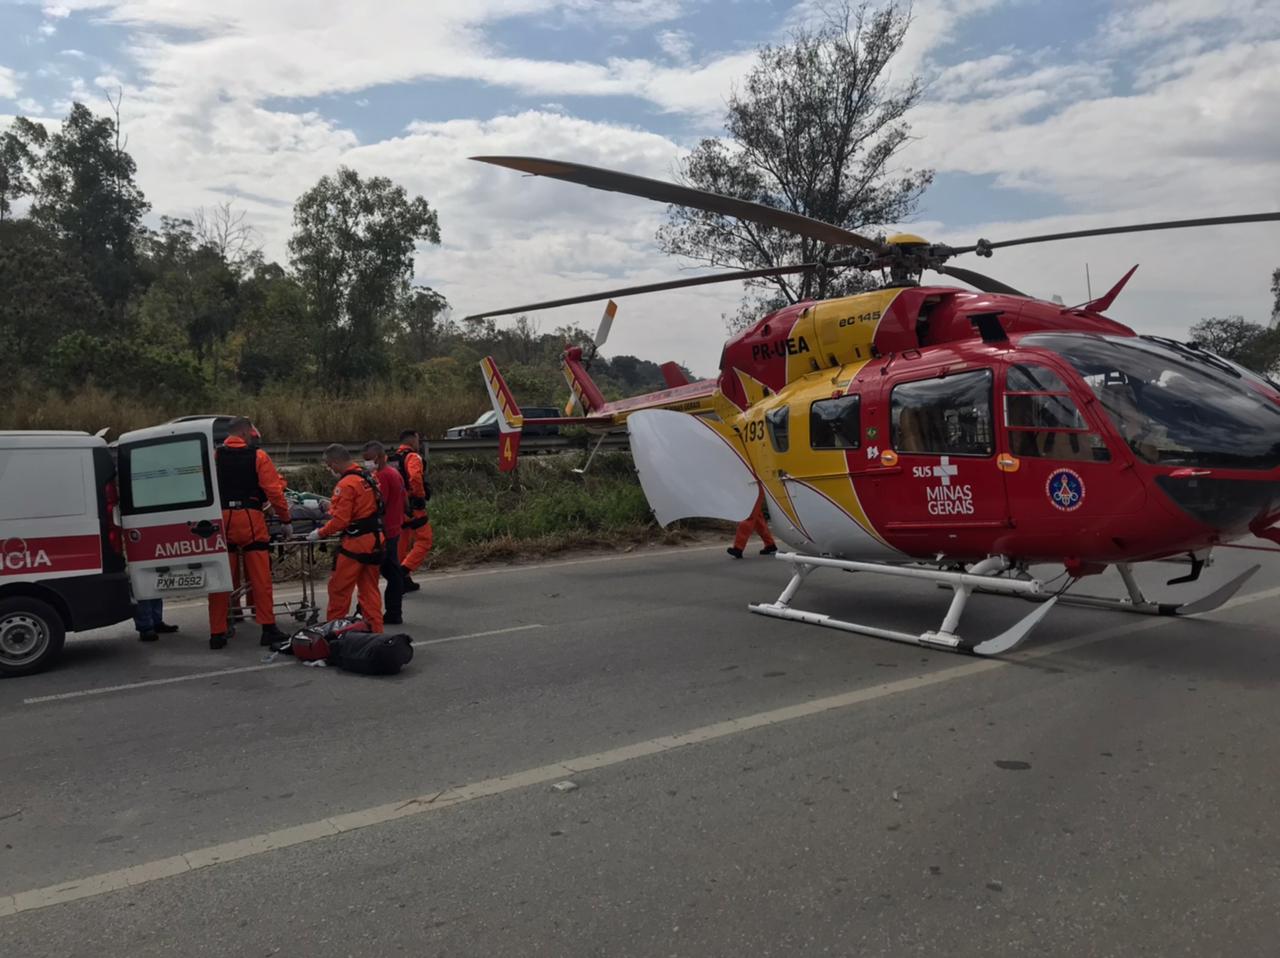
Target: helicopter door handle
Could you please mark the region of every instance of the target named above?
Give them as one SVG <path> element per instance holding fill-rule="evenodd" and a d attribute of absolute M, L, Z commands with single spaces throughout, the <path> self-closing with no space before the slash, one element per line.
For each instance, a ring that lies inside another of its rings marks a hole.
<path fill-rule="evenodd" d="M 1184 479 L 1204 477 L 1212 475 L 1212 470 L 1206 469 L 1182 468 L 1173 471 L 1170 475 L 1171 478 Z"/>

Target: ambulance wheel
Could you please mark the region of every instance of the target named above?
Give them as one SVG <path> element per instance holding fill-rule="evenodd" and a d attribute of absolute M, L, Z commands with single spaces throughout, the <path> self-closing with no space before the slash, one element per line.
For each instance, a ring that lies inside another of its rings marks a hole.
<path fill-rule="evenodd" d="M 51 666 L 61 653 L 65 640 L 65 629 L 60 615 L 46 602 L 27 596 L 18 596 L 0 600 L 0 675 L 16 676 L 34 673 Z"/>

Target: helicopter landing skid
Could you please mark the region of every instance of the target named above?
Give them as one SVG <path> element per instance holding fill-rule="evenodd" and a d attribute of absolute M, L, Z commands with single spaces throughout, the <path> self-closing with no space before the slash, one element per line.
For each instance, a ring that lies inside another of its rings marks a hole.
<path fill-rule="evenodd" d="M 779 553 L 775 558 L 795 565 L 795 572 L 776 602 L 750 605 L 748 609 L 757 613 L 930 648 L 988 656 L 1007 653 L 1022 643 L 1056 603 L 1058 596 L 1045 596 L 1041 581 L 996 578 L 993 574 L 1007 567 L 1003 557 L 991 557 L 976 564 L 967 572 L 962 572 L 802 555 L 794 553 Z M 824 614 L 794 609 L 790 604 L 801 585 L 814 569 L 823 567 L 927 580 L 954 589 L 954 598 L 939 630 L 912 634 L 849 622 Z M 1043 603 L 1004 632 L 984 641 L 975 642 L 961 638 L 956 631 L 970 594 L 979 589 L 1004 594 L 1044 599 Z"/>
<path fill-rule="evenodd" d="M 1070 595 L 1063 599 L 1068 604 L 1107 609 L 1137 614 L 1172 616 L 1194 615 L 1217 609 L 1231 599 L 1259 569 L 1260 565 L 1254 565 L 1215 590 L 1197 600 L 1180 604 L 1148 601 L 1133 575 L 1131 565 L 1124 563 L 1115 565 L 1128 593 L 1125 598 L 1114 598 L 1086 595 Z"/>

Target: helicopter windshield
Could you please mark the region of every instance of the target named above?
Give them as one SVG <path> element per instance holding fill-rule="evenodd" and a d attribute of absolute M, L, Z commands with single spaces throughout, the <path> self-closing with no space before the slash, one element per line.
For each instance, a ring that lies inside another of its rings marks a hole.
<path fill-rule="evenodd" d="M 1048 349 L 1069 361 L 1089 386 L 1128 445 L 1141 460 L 1158 465 L 1270 470 L 1280 464 L 1280 406 L 1250 388 L 1231 369 L 1197 359 L 1193 354 L 1139 338 L 1070 334 L 1036 334 L 1021 339 L 1020 346 Z"/>

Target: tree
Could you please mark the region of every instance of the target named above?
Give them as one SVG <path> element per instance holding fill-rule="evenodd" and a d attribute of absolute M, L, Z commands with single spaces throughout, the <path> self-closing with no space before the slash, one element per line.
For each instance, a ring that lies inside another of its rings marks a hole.
<path fill-rule="evenodd" d="M 60 338 L 78 331 L 96 331 L 100 326 L 104 307 L 93 288 L 55 238 L 28 220 L 0 222 L 0 339 L 0 362 L 5 363 L 4 378 L 9 382 L 16 370 L 39 371 L 43 369 L 54 346 Z"/>
<path fill-rule="evenodd" d="M 253 391 L 259 391 L 271 384 L 296 383 L 314 376 L 316 365 L 312 318 L 307 309 L 306 298 L 298 281 L 276 263 L 258 265 L 241 286 L 239 300 L 242 309 L 237 331 L 242 337 L 237 366 L 239 382 Z"/>
<path fill-rule="evenodd" d="M 424 361 L 443 352 L 444 336 L 457 331 L 448 322 L 448 303 L 444 296 L 429 288 L 419 287 L 414 289 L 401 302 L 396 316 L 395 345 L 397 354 L 409 362 L 415 363 Z"/>
<path fill-rule="evenodd" d="M 1247 322 L 1240 316 L 1231 316 L 1223 318 L 1210 318 L 1202 320 L 1191 327 L 1190 334 L 1192 343 L 1263 374 L 1270 373 L 1280 368 L 1280 331 Z"/>
<path fill-rule="evenodd" d="M 385 346 L 396 305 L 408 295 L 416 242 L 440 243 L 437 215 L 421 196 L 410 199 L 404 189 L 383 176 L 362 180 L 356 171 L 342 166 L 334 176 L 325 176 L 298 199 L 294 211 L 294 233 L 289 242 L 290 259 L 321 329 L 321 371 L 327 382 L 338 389 L 370 375 L 384 375 L 389 365 Z"/>
<path fill-rule="evenodd" d="M 910 127 L 904 117 L 922 96 L 923 86 L 918 76 L 891 85 L 886 71 L 903 44 L 911 16 L 894 4 L 875 11 L 866 4 L 854 8 L 845 0 L 817 28 L 797 28 L 787 45 L 761 47 L 742 88 L 733 90 L 727 107 L 726 126 L 729 139 L 704 139 L 680 166 L 679 180 L 701 189 L 767 204 L 857 231 L 876 225 L 898 222 L 911 215 L 933 176 L 932 170 L 895 172 L 891 163 L 908 141 Z M 820 260 L 835 251 L 822 242 L 710 213 L 672 206 L 657 239 L 664 251 L 715 265 L 749 269 Z M 804 299 L 834 296 L 865 287 L 866 278 L 846 270 L 825 270 L 749 283 L 770 293 L 744 304 L 744 311 L 758 305 L 775 306 Z"/>
<path fill-rule="evenodd" d="M 1273 326 L 1280 322 L 1280 268 L 1277 268 L 1272 275 L 1272 279 L 1271 290 L 1274 297 L 1274 304 L 1272 312 L 1272 322 Z"/>
<path fill-rule="evenodd" d="M 84 271 L 108 309 L 120 318 L 138 275 L 135 242 L 142 218 L 150 207 L 134 181 L 135 163 L 118 141 L 118 123 L 96 115 L 77 101 L 59 131 L 50 135 L 36 170 L 31 218 L 63 239 L 70 253 L 80 260 Z"/>
<path fill-rule="evenodd" d="M 196 211 L 192 223 L 194 235 L 200 244 L 216 250 L 220 257 L 234 268 L 241 269 L 261 258 L 262 247 L 260 234 L 256 227 L 247 222 L 246 211 L 234 209 L 232 202 L 228 201 L 206 209 L 202 207 Z"/>
<path fill-rule="evenodd" d="M 33 187 L 32 174 L 42 149 L 47 142 L 47 133 L 44 128 L 24 117 L 16 117 L 10 129 L 0 135 L 0 223 L 12 212 L 12 203 L 31 194 Z"/>

